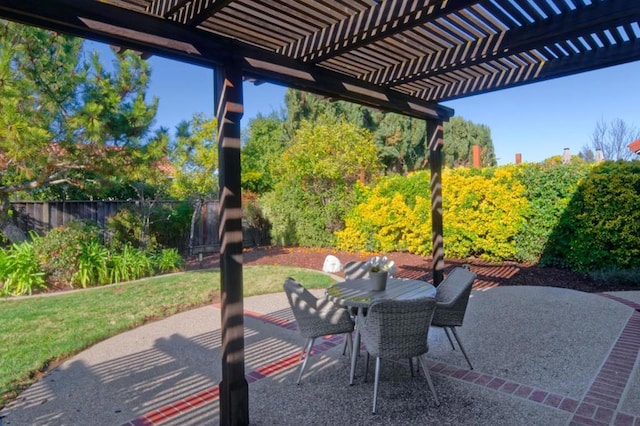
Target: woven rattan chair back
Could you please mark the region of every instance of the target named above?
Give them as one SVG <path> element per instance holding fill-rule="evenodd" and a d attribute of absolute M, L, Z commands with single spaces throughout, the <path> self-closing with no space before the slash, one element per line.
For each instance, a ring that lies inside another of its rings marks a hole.
<path fill-rule="evenodd" d="M 444 326 L 451 327 L 462 326 L 473 284 L 476 274 L 464 268 L 458 267 L 451 271 L 441 283 L 437 286 L 436 301 L 436 310 L 432 324 L 436 326 Z"/>
<path fill-rule="evenodd" d="M 373 356 L 391 359 L 402 359 L 414 357 L 424 354 L 428 351 L 427 340 L 430 325 L 435 309 L 435 298 L 422 298 L 408 301 L 390 300 L 378 300 L 371 304 L 368 310 L 367 316 L 359 319 L 363 325 L 360 331 L 368 352 Z"/>
<path fill-rule="evenodd" d="M 435 298 L 422 298 L 412 300 L 377 300 L 370 305 L 366 317 L 361 314 L 358 318 L 359 330 L 367 350 L 367 369 L 368 371 L 369 355 L 376 356 L 376 363 L 372 413 L 376 411 L 381 359 L 411 359 L 417 356 L 437 405 L 440 404 L 424 358 L 428 350 L 427 339 L 430 325 L 435 309 Z"/>
<path fill-rule="evenodd" d="M 367 278 L 369 274 L 368 262 L 362 261 L 348 261 L 344 266 L 344 271 L 345 279 L 350 280 L 362 278 Z"/>
<path fill-rule="evenodd" d="M 327 299 L 318 299 L 298 282 L 292 278 L 287 278 L 282 286 L 286 294 L 301 336 L 306 338 L 301 357 L 305 360 L 300 369 L 297 383 L 300 384 L 314 341 L 318 337 L 330 335 L 345 334 L 346 344 L 351 354 L 351 334 L 354 329 L 354 323 L 349 312 L 345 309 L 337 306 Z"/>
<path fill-rule="evenodd" d="M 451 330 L 470 368 L 474 369 L 460 338 L 455 328 L 462 326 L 476 274 L 464 268 L 458 267 L 451 271 L 441 283 L 437 286 L 436 303 L 436 308 L 431 325 L 443 328 L 452 347 L 455 351 L 455 346 L 448 330 Z"/>

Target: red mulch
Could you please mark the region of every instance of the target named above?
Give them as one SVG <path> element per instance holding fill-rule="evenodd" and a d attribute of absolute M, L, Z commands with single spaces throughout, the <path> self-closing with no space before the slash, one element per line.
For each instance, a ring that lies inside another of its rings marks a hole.
<path fill-rule="evenodd" d="M 511 262 L 495 263 L 484 262 L 476 259 L 459 260 L 455 259 L 445 259 L 445 274 L 455 266 L 469 265 L 479 276 L 474 287 L 492 287 L 498 285 L 521 285 L 548 286 L 565 288 L 588 292 L 600 292 L 605 290 L 594 283 L 588 275 L 557 268 L 548 268 Z M 322 270 L 324 260 L 328 254 L 336 256 L 343 264 L 352 260 L 366 260 L 372 255 L 367 253 L 350 253 L 335 250 L 291 247 L 266 247 L 260 248 L 245 249 L 243 259 L 244 265 L 281 265 L 294 266 L 318 270 Z M 405 253 L 389 253 L 388 257 L 393 260 L 398 268 L 398 276 L 425 280 L 430 281 L 432 277 L 431 268 L 431 258 Z M 202 264 L 196 259 L 189 260 L 188 269 L 207 268 L 219 266 L 219 258 L 217 254 L 204 257 Z M 632 288 L 607 287 L 605 291 L 628 290 Z"/>

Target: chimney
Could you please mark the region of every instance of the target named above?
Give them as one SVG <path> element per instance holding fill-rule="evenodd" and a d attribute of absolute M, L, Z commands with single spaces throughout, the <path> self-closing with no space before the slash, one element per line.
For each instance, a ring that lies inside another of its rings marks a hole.
<path fill-rule="evenodd" d="M 478 145 L 473 145 L 472 147 L 473 161 L 473 167 L 477 168 L 481 167 L 481 147 Z"/>
<path fill-rule="evenodd" d="M 600 149 L 596 149 L 595 154 L 595 162 L 598 163 L 604 160 L 604 156 L 602 150 Z"/>
<path fill-rule="evenodd" d="M 516 166 L 517 164 L 521 164 L 522 158 L 521 153 L 516 153 L 515 156 L 515 162 Z"/>
<path fill-rule="evenodd" d="M 562 164 L 568 164 L 572 161 L 571 160 L 570 148 L 564 148 L 564 151 L 562 155 Z"/>

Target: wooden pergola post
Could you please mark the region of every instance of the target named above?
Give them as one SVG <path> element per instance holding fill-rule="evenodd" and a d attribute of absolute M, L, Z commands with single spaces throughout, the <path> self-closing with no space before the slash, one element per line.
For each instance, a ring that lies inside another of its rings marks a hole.
<path fill-rule="evenodd" d="M 222 380 L 219 386 L 220 392 L 220 425 L 249 425 L 248 392 L 248 384 L 245 378 L 242 254 L 242 208 L 241 201 L 240 120 L 243 114 L 242 79 L 241 68 L 232 62 L 228 62 L 217 68 L 215 75 L 215 98 L 217 102 L 219 166 L 219 225 L 221 292 Z"/>
<path fill-rule="evenodd" d="M 442 158 L 443 136 L 443 120 L 430 120 L 428 119 L 426 123 L 427 135 L 427 140 L 429 151 L 429 160 L 431 176 L 431 191 L 432 235 L 432 260 L 433 282 L 436 286 L 443 280 L 444 260 L 443 235 L 442 196 Z"/>

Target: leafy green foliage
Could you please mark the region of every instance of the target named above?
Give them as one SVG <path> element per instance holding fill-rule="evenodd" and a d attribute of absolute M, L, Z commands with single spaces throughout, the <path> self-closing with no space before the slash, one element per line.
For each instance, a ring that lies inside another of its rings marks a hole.
<path fill-rule="evenodd" d="M 180 249 L 184 246 L 184 234 L 188 231 L 194 209 L 192 205 L 188 200 L 181 202 L 156 204 L 150 216 L 150 234 L 152 239 L 158 246 L 163 248 L 172 247 Z"/>
<path fill-rule="evenodd" d="M 523 196 L 524 186 L 514 178 L 514 167 L 505 167 L 486 169 L 461 169 L 454 171 L 446 170 L 443 176 L 443 211 L 444 233 L 447 237 L 445 245 L 445 255 L 449 257 L 462 258 L 469 256 L 474 256 L 489 260 L 501 260 L 514 259 L 516 252 L 515 241 L 524 224 L 523 214 L 528 206 L 527 200 Z"/>
<path fill-rule="evenodd" d="M 529 208 L 523 213 L 525 221 L 522 230 L 518 235 L 516 244 L 517 252 L 515 259 L 530 262 L 538 262 L 544 248 L 548 246 L 551 234 L 557 226 L 579 184 L 588 174 L 590 167 L 582 162 L 572 162 L 563 166 L 559 160 L 555 163 L 528 163 L 521 165 L 518 169 L 518 179 L 525 187 L 524 195 L 529 202 Z M 543 259 L 542 263 L 549 263 L 549 259 Z"/>
<path fill-rule="evenodd" d="M 216 118 L 209 118 L 201 114 L 195 114 L 190 121 L 180 123 L 177 128 L 176 138 L 170 152 L 170 158 L 173 168 L 170 192 L 175 199 L 189 200 L 210 198 L 217 195 L 218 189 L 217 173 L 218 161 L 218 151 L 216 138 L 218 122 Z"/>
<path fill-rule="evenodd" d="M 611 162 L 607 161 L 591 168 L 587 177 L 580 181 L 559 222 L 550 237 L 542 258 L 546 263 L 569 267 L 578 271 L 591 271 L 609 268 L 628 269 L 640 267 L 640 182 L 640 162 Z"/>
<path fill-rule="evenodd" d="M 32 294 L 33 290 L 45 288 L 44 272 L 40 268 L 37 261 L 35 249 L 33 244 L 29 242 L 13 243 L 8 249 L 0 249 L 0 284 L 0 295 L 4 295 L 19 296 L 27 294 Z"/>
<path fill-rule="evenodd" d="M 108 250 L 98 241 L 94 240 L 82 244 L 81 252 L 77 262 L 77 271 L 72 275 L 72 284 L 78 284 L 85 288 L 92 285 L 100 285 L 109 283 L 109 271 L 107 261 L 109 254 Z"/>
<path fill-rule="evenodd" d="M 479 125 L 465 120 L 461 117 L 452 117 L 444 126 L 444 139 L 446 142 L 443 147 L 444 163 L 447 167 L 470 166 L 473 164 L 472 146 L 479 145 L 481 149 L 481 167 L 495 166 L 497 164 L 491 138 L 490 129 L 484 125 Z"/>
<path fill-rule="evenodd" d="M 274 178 L 275 168 L 288 144 L 288 140 L 285 136 L 283 120 L 274 113 L 267 117 L 260 115 L 250 121 L 247 131 L 248 135 L 242 149 L 242 188 L 256 194 L 263 194 L 272 190 L 275 183 Z"/>
<path fill-rule="evenodd" d="M 392 113 L 380 114 L 380 119 L 374 134 L 374 140 L 379 149 L 381 161 L 388 171 L 404 174 L 411 171 L 423 169 L 427 163 L 428 150 L 426 142 L 426 125 L 425 120 L 418 120 L 413 118 Z"/>
<path fill-rule="evenodd" d="M 144 251 L 135 248 L 126 243 L 119 252 L 111 253 L 109 260 L 110 282 L 114 283 L 118 283 L 126 281 L 131 281 L 151 275 L 153 271 L 153 265 L 151 260 Z"/>
<path fill-rule="evenodd" d="M 175 272 L 181 269 L 184 265 L 184 259 L 180 255 L 176 249 L 172 248 L 170 249 L 163 249 L 156 253 L 154 255 L 152 260 L 153 264 L 153 268 L 157 271 L 161 273 Z"/>
<path fill-rule="evenodd" d="M 430 215 L 424 216 L 424 200 L 430 197 L 429 172 L 415 172 L 404 177 L 397 175 L 382 178 L 371 191 L 360 190 L 362 201 L 351 211 L 346 215 L 345 228 L 336 232 L 337 246 L 342 249 L 350 251 L 363 250 L 372 252 L 409 251 L 422 254 L 424 250 L 430 243 L 430 230 L 421 235 L 423 228 L 417 218 L 421 218 L 430 227 Z"/>
<path fill-rule="evenodd" d="M 3 159 L 0 169 L 0 199 L 2 208 L 11 194 L 59 185 L 69 185 L 97 189 L 104 177 L 121 176 L 149 159 L 144 156 L 137 159 L 138 148 L 146 145 L 145 137 L 156 113 L 157 98 L 149 104 L 144 100 L 149 76 L 148 64 L 134 53 L 130 52 L 119 55 L 113 64 L 112 71 L 107 72 L 94 53 L 87 59 L 82 53 L 82 40 L 28 26 L 2 21 L 0 25 L 0 124 L 0 149 Z M 6 234 L 10 219 L 4 211 L 0 211 L 0 226 Z"/>
<path fill-rule="evenodd" d="M 141 247 L 141 243 L 144 231 L 142 223 L 135 207 L 125 207 L 120 209 L 117 213 L 107 218 L 107 225 L 108 243 L 109 247 L 116 249 L 120 249 L 126 245 L 131 245 L 135 247 Z M 155 240 L 152 237 L 149 242 L 149 248 L 154 246 Z"/>
<path fill-rule="evenodd" d="M 425 121 L 391 113 L 383 113 L 371 110 L 366 107 L 342 101 L 335 102 L 310 94 L 290 89 L 284 94 L 288 113 L 284 124 L 285 134 L 292 138 L 305 121 L 319 123 L 327 119 L 335 121 L 344 120 L 360 128 L 371 131 L 374 136 L 374 142 L 378 149 L 378 156 L 386 171 L 401 174 L 424 169 L 427 163 L 428 148 L 426 138 L 426 128 Z M 455 116 L 451 121 L 444 124 L 445 140 L 444 150 L 445 164 L 450 167 L 469 165 L 472 159 L 471 145 L 481 145 L 481 160 L 483 166 L 496 166 L 496 160 L 489 127 L 473 123 Z"/>
<path fill-rule="evenodd" d="M 463 257 L 474 256 L 494 260 L 514 259 L 515 251 L 515 240 L 523 224 L 522 214 L 528 203 L 522 195 L 524 188 L 514 177 L 514 170 L 509 168 L 489 169 L 466 169 L 446 170 L 443 176 L 443 210 L 445 230 L 445 254 L 450 257 Z M 404 177 L 396 176 L 383 179 L 376 186 L 367 199 L 352 210 L 347 216 L 345 229 L 336 233 L 338 247 L 347 250 L 363 250 L 379 252 L 405 251 L 428 256 L 431 250 L 431 223 L 430 174 L 426 172 L 416 172 Z"/>
<path fill-rule="evenodd" d="M 313 246 L 331 246 L 333 242 L 333 232 L 343 228 L 342 219 L 347 211 L 354 205 L 355 195 L 351 188 L 360 178 L 367 179 L 379 172 L 380 165 L 377 159 L 376 150 L 369 133 L 343 121 L 334 123 L 327 119 L 323 124 L 314 124 L 305 121 L 297 133 L 293 143 L 283 154 L 277 173 L 277 181 L 274 190 L 261 198 L 261 204 L 265 215 L 272 224 L 272 240 L 284 244 L 297 244 Z"/>
<path fill-rule="evenodd" d="M 54 283 L 72 283 L 74 275 L 78 269 L 78 261 L 82 255 L 84 245 L 91 243 L 89 242 L 99 240 L 100 232 L 96 225 L 88 222 L 78 221 L 73 221 L 65 226 L 55 228 L 48 232 L 45 236 L 34 238 L 33 243 L 38 263 L 47 276 L 47 281 Z"/>

